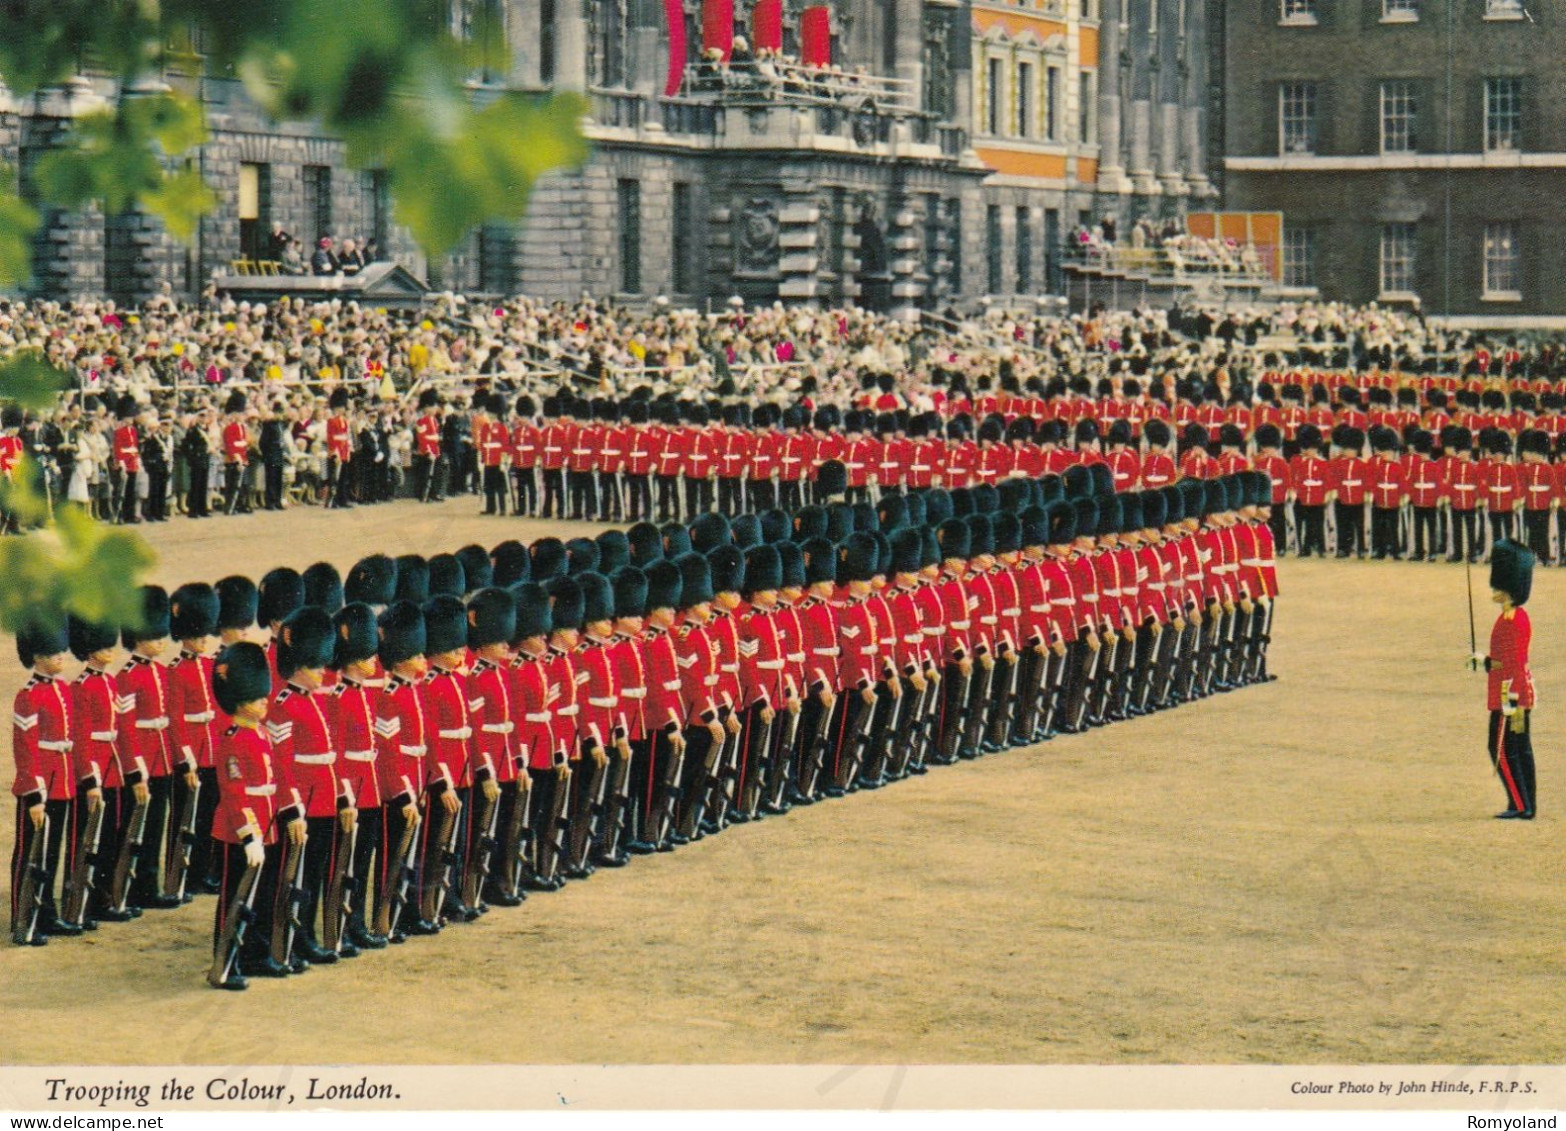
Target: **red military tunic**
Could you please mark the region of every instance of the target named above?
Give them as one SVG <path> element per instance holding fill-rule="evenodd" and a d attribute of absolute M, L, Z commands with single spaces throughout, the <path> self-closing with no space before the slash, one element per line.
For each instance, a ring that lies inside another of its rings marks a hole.
<path fill-rule="evenodd" d="M 77 778 L 72 757 L 75 732 L 69 685 L 55 678 L 34 673 L 16 694 L 13 711 L 13 751 L 16 767 L 12 793 L 29 806 L 47 801 L 69 801 L 76 796 Z"/>
<path fill-rule="evenodd" d="M 843 689 L 863 689 L 882 679 L 880 634 L 875 620 L 865 601 L 853 601 L 836 605 L 842 651 L 840 670 Z"/>
<path fill-rule="evenodd" d="M 1383 454 L 1370 461 L 1368 473 L 1372 506 L 1383 509 L 1396 509 L 1408 493 L 1408 485 L 1405 471 L 1401 463 L 1393 457 Z"/>
<path fill-rule="evenodd" d="M 1498 459 L 1486 459 L 1479 464 L 1479 480 L 1485 508 L 1488 513 L 1497 515 L 1510 512 L 1521 497 L 1520 483 L 1516 465 Z"/>
<path fill-rule="evenodd" d="M 581 752 L 581 740 L 585 733 L 581 727 L 584 686 L 589 680 L 589 674 L 581 664 L 580 653 L 551 650 L 546 664 L 545 678 L 547 684 L 546 701 L 554 704 L 549 709 L 551 734 L 555 749 L 564 754 L 568 761 L 580 760 Z M 535 768 L 539 761 L 535 752 Z"/>
<path fill-rule="evenodd" d="M 310 691 L 290 682 L 274 698 L 266 723 L 280 781 L 291 791 L 304 816 L 312 818 L 333 817 L 338 809 L 339 797 L 344 797 L 351 806 L 355 801 L 341 788 L 336 769 L 338 757 L 329 713 L 334 705 L 329 692 L 322 690 Z"/>
<path fill-rule="evenodd" d="M 216 706 L 210 691 L 213 658 L 182 649 L 179 657 L 168 671 L 171 747 L 175 760 L 183 770 L 211 768 L 214 764 Z"/>
<path fill-rule="evenodd" d="M 1556 468 L 1547 463 L 1528 461 L 1517 466 L 1518 487 L 1525 509 L 1531 511 L 1542 511 L 1550 509 L 1553 501 L 1557 498 Z"/>
<path fill-rule="evenodd" d="M 718 645 L 710 624 L 704 625 L 687 620 L 678 626 L 673 634 L 676 651 L 676 661 L 680 674 L 680 695 L 684 721 L 688 725 L 712 720 L 723 705 L 719 688 L 721 675 Z"/>
<path fill-rule="evenodd" d="M 516 763 L 512 748 L 516 711 L 512 702 L 512 687 L 509 669 L 502 669 L 487 659 L 479 659 L 466 678 L 467 705 L 471 713 L 471 734 L 468 764 L 469 779 L 475 783 L 490 779 L 503 783 L 516 781 Z"/>
<path fill-rule="evenodd" d="M 1509 691 L 1516 696 L 1518 708 L 1531 709 L 1535 704 L 1535 689 L 1529 661 L 1529 650 L 1531 642 L 1531 622 L 1525 608 L 1518 607 L 1504 611 L 1498 617 L 1492 629 L 1488 654 L 1490 660 L 1487 691 L 1487 706 L 1491 712 L 1502 708 L 1503 685 L 1509 684 Z"/>
<path fill-rule="evenodd" d="M 1340 455 L 1329 460 L 1328 480 L 1331 490 L 1336 492 L 1338 502 L 1349 505 L 1362 505 L 1368 495 L 1370 478 L 1367 462 L 1358 456 Z"/>
<path fill-rule="evenodd" d="M 352 441 L 350 423 L 345 415 L 335 414 L 327 418 L 326 427 L 327 446 L 329 455 L 340 463 L 345 463 L 351 459 L 353 446 Z"/>
<path fill-rule="evenodd" d="M 642 640 L 621 634 L 604 647 L 613 670 L 620 701 L 619 712 L 619 724 L 625 731 L 627 739 L 632 742 L 639 742 L 647 733 L 646 708 L 649 681 Z"/>
<path fill-rule="evenodd" d="M 116 720 L 119 698 L 114 678 L 102 670 L 88 665 L 71 685 L 73 707 L 77 717 L 74 752 L 75 771 L 78 781 L 88 787 L 118 788 L 126 784 L 118 751 L 118 733 Z"/>
<path fill-rule="evenodd" d="M 280 785 L 267 735 L 257 728 L 234 725 L 219 735 L 215 757 L 219 782 L 219 797 L 210 834 L 217 840 L 229 844 L 240 844 L 255 836 L 263 844 L 275 843 L 277 836 L 275 823 Z"/>
<path fill-rule="evenodd" d="M 378 696 L 375 690 L 344 676 L 332 690 L 333 708 L 330 713 L 334 728 L 333 741 L 340 751 L 339 776 L 343 792 L 353 798 L 357 807 L 362 810 L 376 809 L 383 803 L 377 771 L 378 754 L 375 725 L 375 702 Z"/>
<path fill-rule="evenodd" d="M 441 426 L 439 419 L 430 413 L 418 418 L 415 425 L 415 453 L 432 459 L 438 458 L 440 454 Z"/>
<path fill-rule="evenodd" d="M 113 435 L 113 465 L 125 474 L 136 474 L 141 470 L 140 439 L 137 427 L 130 422 L 115 428 Z"/>
<path fill-rule="evenodd" d="M 520 650 L 507 670 L 508 686 L 507 695 L 515 728 L 512 733 L 512 747 L 518 771 L 525 769 L 545 770 L 555 764 L 557 748 L 552 727 L 552 703 L 547 676 L 547 654 L 538 658 Z M 565 754 L 561 749 L 559 759 L 564 760 Z"/>
<path fill-rule="evenodd" d="M 428 748 L 424 765 L 424 784 L 426 788 L 441 784 L 450 791 L 473 784 L 468 768 L 468 742 L 472 735 L 469 704 L 464 675 L 457 671 L 433 668 L 423 685 L 427 724 L 426 739 Z"/>
<path fill-rule="evenodd" d="M 374 704 L 377 750 L 376 767 L 381 795 L 387 804 L 411 804 L 421 795 L 424 778 L 424 760 L 428 750 L 426 713 L 422 682 L 414 683 L 390 674 Z"/>
<path fill-rule="evenodd" d="M 166 669 L 144 656 L 133 655 L 117 677 L 119 749 L 125 768 L 133 767 L 146 778 L 167 776 L 172 770 L 168 742 L 168 693 Z"/>

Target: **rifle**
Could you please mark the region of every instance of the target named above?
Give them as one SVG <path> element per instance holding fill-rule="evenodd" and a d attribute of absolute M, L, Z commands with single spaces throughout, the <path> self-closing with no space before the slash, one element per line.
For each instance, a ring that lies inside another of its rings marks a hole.
<path fill-rule="evenodd" d="M 469 907 L 477 907 L 481 901 L 485 882 L 491 874 L 491 856 L 497 844 L 496 836 L 500 806 L 498 795 L 494 802 L 483 796 L 483 790 L 481 785 L 478 789 L 478 799 L 475 803 L 476 813 L 471 819 L 474 826 L 481 830 L 475 844 L 470 849 L 463 873 L 461 887 L 462 902 Z"/>
<path fill-rule="evenodd" d="M 735 800 L 733 795 L 739 772 L 739 765 L 743 752 L 742 748 L 745 737 L 745 729 L 743 724 L 738 733 L 727 732 L 722 748 L 722 756 L 715 768 L 715 774 L 712 781 L 712 794 L 708 806 L 712 811 L 712 819 L 721 827 L 727 823 L 728 813 Z"/>
<path fill-rule="evenodd" d="M 1007 657 L 1004 661 L 1010 667 L 1000 697 L 990 702 L 987 735 L 991 745 L 1002 747 L 1008 746 L 1010 715 L 1020 673 L 1020 660 L 1016 657 L 1014 649 L 1008 648 Z"/>
<path fill-rule="evenodd" d="M 987 701 L 994 682 L 994 666 L 986 668 L 981 664 L 969 680 L 962 718 L 962 748 L 978 753 L 983 735 L 986 713 L 984 705 Z"/>
<path fill-rule="evenodd" d="M 80 927 L 85 922 L 87 906 L 98 861 L 105 804 L 101 801 L 95 806 L 89 806 L 78 855 L 66 884 L 64 910 L 64 920 Z"/>
<path fill-rule="evenodd" d="M 942 732 L 938 759 L 943 763 L 950 763 L 956 761 L 964 722 L 962 711 L 967 703 L 972 677 L 971 673 L 963 674 L 960 667 L 956 667 L 955 674 L 951 677 L 954 681 L 952 690 L 948 694 L 948 699 L 953 706 L 952 715 Z"/>
<path fill-rule="evenodd" d="M 287 885 L 274 909 L 271 941 L 271 958 L 281 965 L 289 966 L 296 932 L 303 926 L 300 916 L 301 909 L 310 894 L 302 885 L 305 860 L 304 844 L 295 844 L 289 840 L 281 871 Z"/>
<path fill-rule="evenodd" d="M 555 780 L 547 831 L 548 839 L 541 844 L 540 868 L 543 880 L 548 884 L 557 880 L 566 851 L 566 834 L 569 822 L 566 815 L 571 791 L 572 773 L 568 768 L 565 776 Z"/>
<path fill-rule="evenodd" d="M 671 752 L 664 779 L 658 783 L 653 809 L 652 821 L 647 840 L 660 847 L 664 845 L 673 828 L 678 802 L 682 795 L 681 785 L 686 745 L 671 742 Z"/>
<path fill-rule="evenodd" d="M 574 871 L 584 869 L 602 815 L 608 777 L 607 754 L 604 763 L 593 760 L 585 795 L 589 804 L 586 812 L 575 815 L 571 822 L 570 852 L 567 866 Z"/>
<path fill-rule="evenodd" d="M 628 817 L 629 795 L 629 780 L 634 750 L 628 746 L 626 754 L 617 751 L 618 759 L 614 769 L 614 781 L 613 798 L 602 840 L 601 850 L 604 856 L 617 856 L 618 845 Z"/>
<path fill-rule="evenodd" d="M 799 710 L 787 712 L 788 716 L 784 723 L 780 740 L 776 742 L 769 774 L 767 798 L 772 808 L 781 808 L 786 798 L 788 785 L 792 778 L 790 773 L 804 711 L 803 703 Z"/>
<path fill-rule="evenodd" d="M 1023 706 L 1019 715 L 1016 730 L 1024 742 L 1031 742 L 1038 731 L 1040 718 L 1044 714 L 1049 691 L 1052 663 L 1056 658 L 1045 644 L 1043 655 L 1037 658 L 1036 680 L 1026 694 Z"/>
<path fill-rule="evenodd" d="M 116 912 L 124 912 L 127 908 L 132 881 L 136 875 L 139 851 L 145 837 L 150 796 L 147 801 L 138 802 L 134 808 L 119 850 L 111 886 L 111 905 Z"/>
<path fill-rule="evenodd" d="M 439 873 L 432 885 L 427 885 L 422 892 L 421 912 L 424 919 L 431 923 L 438 923 L 452 880 L 451 871 L 458 858 L 455 852 L 459 813 L 447 809 L 442 803 L 440 820 L 432 850 L 440 853 L 438 864 Z"/>
<path fill-rule="evenodd" d="M 891 748 L 888 752 L 887 771 L 889 778 L 898 779 L 906 776 L 918 727 L 921 723 L 924 704 L 929 692 L 928 682 L 924 691 L 915 694 L 906 688 L 898 703 L 897 718 L 892 729 L 893 739 Z"/>
<path fill-rule="evenodd" d="M 522 896 L 522 874 L 530 859 L 531 836 L 530 819 L 531 788 L 526 769 L 522 767 L 518 769 L 519 776 L 515 784 L 515 791 L 501 846 L 506 869 L 501 878 L 503 893 L 511 897 Z"/>
<path fill-rule="evenodd" d="M 934 673 L 926 672 L 927 687 L 922 699 L 913 740 L 908 757 L 905 762 L 905 769 L 910 767 L 916 772 L 923 773 L 933 745 L 936 725 L 940 715 L 941 699 L 940 684 L 933 678 Z"/>
<path fill-rule="evenodd" d="M 38 936 L 38 922 L 49 886 L 50 878 L 45 865 L 50 822 L 46 813 L 41 827 L 34 830 L 16 898 L 17 914 L 13 937 L 17 945 L 31 945 Z M 29 820 L 25 812 L 20 820 Z"/>
<path fill-rule="evenodd" d="M 838 780 L 839 787 L 846 790 L 858 777 L 870 739 L 878 703 L 864 701 L 861 694 L 856 692 L 860 714 L 855 717 L 854 732 L 847 759 L 844 764 Z"/>
<path fill-rule="evenodd" d="M 174 897 L 183 899 L 194 845 L 197 838 L 196 830 L 200 785 L 199 778 L 197 784 L 186 789 L 177 822 L 170 827 L 164 874 L 164 891 Z"/>
<path fill-rule="evenodd" d="M 713 741 L 708 737 L 701 779 L 695 786 L 692 797 L 683 814 L 679 826 L 681 834 L 690 840 L 698 835 L 712 794 L 717 790 L 722 771 L 723 757 L 728 745 L 728 735 L 725 729 L 723 741 Z"/>
<path fill-rule="evenodd" d="M 339 849 L 331 872 L 328 877 L 322 919 L 324 949 L 340 954 L 342 939 L 353 911 L 353 894 L 360 886 L 353 870 L 359 828 L 356 820 L 353 828 L 339 842 Z"/>
<path fill-rule="evenodd" d="M 248 866 L 240 881 L 234 901 L 230 906 L 220 935 L 214 947 L 213 963 L 208 972 L 207 981 L 215 988 L 222 988 L 228 980 L 238 959 L 247 929 L 255 917 L 253 905 L 262 867 Z"/>
<path fill-rule="evenodd" d="M 1052 734 L 1063 696 L 1066 674 L 1070 658 L 1069 648 L 1065 656 L 1056 656 L 1052 650 L 1045 660 L 1049 668 L 1048 687 L 1044 693 L 1045 697 L 1039 730 L 1047 737 Z"/>
<path fill-rule="evenodd" d="M 1080 730 L 1084 725 L 1088 707 L 1088 700 L 1092 691 L 1097 672 L 1104 650 L 1102 644 L 1097 650 L 1090 649 L 1086 667 L 1081 678 L 1081 693 L 1073 704 L 1073 717 L 1069 722 L 1073 730 Z"/>
<path fill-rule="evenodd" d="M 395 932 L 403 910 L 409 901 L 409 891 L 416 879 L 415 856 L 417 845 L 417 833 L 422 819 L 416 812 L 414 818 L 406 822 L 393 858 L 397 863 L 397 876 L 389 896 L 385 893 L 379 893 L 379 904 L 376 915 L 376 933 L 388 936 Z"/>
<path fill-rule="evenodd" d="M 826 731 L 830 723 L 832 710 L 823 705 L 817 713 L 811 732 L 807 739 L 806 756 L 802 761 L 804 772 L 800 780 L 800 792 L 806 797 L 814 800 L 817 783 L 823 769 L 827 750 Z"/>

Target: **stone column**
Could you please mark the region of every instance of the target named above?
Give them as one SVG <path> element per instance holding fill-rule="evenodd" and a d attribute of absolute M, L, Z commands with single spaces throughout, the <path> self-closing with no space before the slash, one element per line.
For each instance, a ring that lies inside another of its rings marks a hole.
<path fill-rule="evenodd" d="M 888 72 L 904 83 L 902 90 L 908 106 L 922 109 L 923 87 L 924 0 L 895 0 L 896 11 L 892 42 L 894 58 Z"/>
<path fill-rule="evenodd" d="M 1128 171 L 1132 180 L 1133 192 L 1139 195 L 1155 195 L 1159 189 L 1154 179 L 1151 148 L 1153 79 L 1152 0 L 1129 0 L 1128 45 L 1130 56 L 1130 106 Z"/>
<path fill-rule="evenodd" d="M 1183 92 L 1180 50 L 1185 38 L 1185 29 L 1181 26 L 1182 0 L 1157 0 L 1159 19 L 1157 90 L 1157 171 L 1162 191 L 1168 196 L 1183 196 L 1187 191 L 1180 164 L 1181 140 L 1181 116 Z"/>
<path fill-rule="evenodd" d="M 1206 0 L 1186 0 L 1184 47 L 1186 64 L 1182 116 L 1182 167 L 1192 202 L 1217 195 L 1207 175 L 1207 159 L 1205 142 L 1208 71 Z"/>
<path fill-rule="evenodd" d="M 560 90 L 585 91 L 587 84 L 587 38 L 588 32 L 583 0 L 556 0 L 556 66 L 555 87 Z"/>
<path fill-rule="evenodd" d="M 1098 190 L 1104 193 L 1123 193 L 1129 191 L 1121 155 L 1121 84 L 1120 64 L 1121 48 L 1120 25 L 1123 0 L 1103 0 L 1101 12 L 1098 84 L 1098 134 L 1100 155 L 1099 159 Z"/>
<path fill-rule="evenodd" d="M 663 92 L 668 63 L 667 45 L 663 29 L 664 17 L 661 5 L 655 0 L 628 0 L 629 52 L 627 67 L 627 85 L 645 98 L 653 98 Z"/>

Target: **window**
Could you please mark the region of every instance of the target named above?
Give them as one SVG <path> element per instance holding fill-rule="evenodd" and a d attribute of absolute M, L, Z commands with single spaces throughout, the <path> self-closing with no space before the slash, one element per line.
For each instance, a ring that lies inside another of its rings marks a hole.
<path fill-rule="evenodd" d="M 1521 80 L 1517 78 L 1491 78 L 1485 80 L 1484 94 L 1485 114 L 1485 148 L 1487 152 L 1514 151 L 1521 148 Z"/>
<path fill-rule="evenodd" d="M 672 200 L 673 262 L 673 291 L 678 294 L 689 294 L 693 292 L 694 264 L 694 249 L 691 184 L 677 181 L 673 186 Z"/>
<path fill-rule="evenodd" d="M 640 182 L 632 179 L 621 179 L 618 183 L 618 197 L 620 229 L 621 290 L 629 294 L 641 293 Z"/>
<path fill-rule="evenodd" d="M 1095 76 L 1090 72 L 1082 72 L 1079 77 L 1079 127 L 1078 138 L 1082 144 L 1089 145 L 1096 142 L 1096 121 Z"/>
<path fill-rule="evenodd" d="M 1032 134 L 1034 66 L 1029 63 L 1019 63 L 1017 69 L 1016 120 L 1016 136 L 1027 139 Z"/>
<path fill-rule="evenodd" d="M 963 286 L 963 265 L 962 214 L 960 198 L 954 197 L 947 202 L 947 227 L 952 236 L 948 250 L 948 257 L 951 265 L 950 270 L 951 289 L 960 294 Z"/>
<path fill-rule="evenodd" d="M 332 191 L 331 170 L 329 166 L 307 165 L 303 167 L 304 209 L 306 224 L 313 240 L 332 235 Z"/>
<path fill-rule="evenodd" d="M 1001 132 L 1002 115 L 1001 111 L 1002 87 L 1002 60 L 991 58 L 987 62 L 986 103 L 986 120 L 987 132 L 993 136 L 998 136 Z"/>
<path fill-rule="evenodd" d="M 270 167 L 262 164 L 242 163 L 239 168 L 238 197 L 238 212 L 241 256 L 253 260 L 271 258 L 270 201 Z M 310 249 L 304 249 L 307 258 Z"/>
<path fill-rule="evenodd" d="M 540 82 L 547 85 L 554 83 L 556 65 L 556 37 L 555 33 L 556 11 L 555 0 L 539 0 L 539 31 L 538 50 Z"/>
<path fill-rule="evenodd" d="M 1415 225 L 1411 223 L 1392 223 L 1383 226 L 1380 244 L 1380 263 L 1379 268 L 1380 290 L 1383 297 L 1409 295 L 1413 293 L 1413 285 L 1415 254 Z"/>
<path fill-rule="evenodd" d="M 1045 290 L 1050 293 L 1058 293 L 1060 289 L 1060 269 L 1059 264 L 1061 249 L 1061 221 L 1059 209 L 1049 208 L 1044 212 Z"/>
<path fill-rule="evenodd" d="M 1060 68 L 1052 66 L 1046 69 L 1045 112 L 1045 138 L 1050 141 L 1059 141 Z"/>
<path fill-rule="evenodd" d="M 1383 0 L 1383 22 L 1417 22 L 1419 15 L 1419 0 Z"/>
<path fill-rule="evenodd" d="M 477 236 L 479 287 L 481 291 L 501 295 L 510 295 L 516 292 L 517 273 L 516 268 L 516 245 L 514 233 L 507 224 L 486 224 L 479 228 Z"/>
<path fill-rule="evenodd" d="M 1514 223 L 1492 223 L 1486 225 L 1484 237 L 1484 297 L 1492 299 L 1520 299 L 1519 247 Z"/>
<path fill-rule="evenodd" d="M 384 258 L 389 258 L 389 243 L 391 210 L 390 177 L 385 169 L 374 169 L 369 172 L 371 201 L 371 235 L 376 243 L 378 252 Z"/>
<path fill-rule="evenodd" d="M 1281 22 L 1285 24 L 1310 26 L 1317 24 L 1316 0 L 1281 0 Z"/>
<path fill-rule="evenodd" d="M 995 295 L 1001 293 L 1003 283 L 1002 276 L 1002 239 L 1001 208 L 997 205 L 990 205 L 987 209 L 986 222 L 988 282 L 988 294 Z"/>
<path fill-rule="evenodd" d="M 1305 228 L 1287 228 L 1284 233 L 1282 252 L 1283 283 L 1287 286 L 1305 287 L 1314 285 L 1314 248 L 1313 231 Z"/>
<path fill-rule="evenodd" d="M 1314 153 L 1316 145 L 1316 84 L 1312 82 L 1285 82 L 1280 85 L 1279 110 L 1281 152 L 1285 155 Z"/>
<path fill-rule="evenodd" d="M 1381 118 L 1381 152 L 1385 154 L 1416 152 L 1418 147 L 1416 129 L 1417 99 L 1414 82 L 1406 80 L 1383 81 L 1380 90 Z"/>
<path fill-rule="evenodd" d="M 1015 214 L 1016 230 L 1016 266 L 1017 282 L 1016 289 L 1019 294 L 1029 294 L 1033 287 L 1032 271 L 1033 261 L 1033 235 L 1030 209 L 1026 207 L 1018 207 Z"/>
<path fill-rule="evenodd" d="M 1518 20 L 1526 18 L 1526 13 L 1522 0 L 1486 0 L 1485 19 Z"/>

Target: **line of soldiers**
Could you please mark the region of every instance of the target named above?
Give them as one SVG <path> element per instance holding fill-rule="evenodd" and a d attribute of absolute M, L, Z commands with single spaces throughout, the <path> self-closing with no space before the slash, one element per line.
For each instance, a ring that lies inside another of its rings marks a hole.
<path fill-rule="evenodd" d="M 606 532 L 598 537 L 465 547 L 455 554 L 362 559 L 342 582 L 329 564 L 164 591 L 146 588 L 144 624 L 123 637 L 132 657 L 114 676 L 114 636 L 82 623 L 18 636 L 20 659 L 34 670 L 15 707 L 18 815 L 12 910 L 14 940 L 35 944 L 217 890 L 212 985 L 238 990 L 249 976 L 282 976 L 474 918 L 575 878 L 763 816 L 924 772 L 928 767 L 1070 733 L 1264 679 L 1276 589 L 1266 475 L 1254 472 L 1118 495 L 1103 464 L 1036 479 L 885 495 L 877 506 L 842 502 Z M 156 662 L 171 632 L 182 646 L 172 666 Z M 74 653 L 87 666 L 71 684 L 59 680 Z M 266 648 L 245 637 L 266 628 Z"/>

